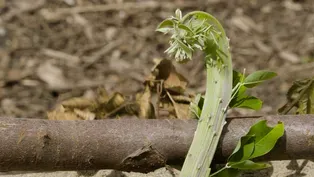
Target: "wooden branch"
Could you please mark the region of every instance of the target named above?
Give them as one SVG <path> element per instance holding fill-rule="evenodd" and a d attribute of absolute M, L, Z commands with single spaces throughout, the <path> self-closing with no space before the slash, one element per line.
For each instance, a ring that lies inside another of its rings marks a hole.
<path fill-rule="evenodd" d="M 38 119 L 20 119 L 0 118 L 0 171 L 20 171 L 39 170 L 43 171 L 66 170 L 115 169 L 125 171 L 149 172 L 168 164 L 181 164 L 187 152 L 193 137 L 197 122 L 196 120 L 191 120 L 187 121 L 174 119 L 166 120 L 113 119 L 90 121 L 57 121 Z M 259 118 L 249 118 L 229 119 L 222 136 L 214 162 L 217 163 L 223 162 L 233 150 L 239 138 L 246 133 L 251 125 L 261 119 L 265 119 L 269 120 L 269 124 L 273 125 L 279 121 L 284 122 L 286 131 L 285 135 L 279 142 L 271 153 L 261 160 L 307 159 L 314 159 L 314 115 L 299 115 L 297 116 L 270 116 Z"/>

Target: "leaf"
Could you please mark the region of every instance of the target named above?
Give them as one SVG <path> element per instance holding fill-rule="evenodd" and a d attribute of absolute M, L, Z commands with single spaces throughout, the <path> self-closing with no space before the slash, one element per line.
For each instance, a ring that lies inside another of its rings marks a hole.
<path fill-rule="evenodd" d="M 255 110 L 260 110 L 262 106 L 262 101 L 259 99 L 253 96 L 249 96 L 245 94 L 240 95 L 242 96 L 236 97 L 230 102 L 229 106 L 232 108 L 245 108 Z"/>
<path fill-rule="evenodd" d="M 268 126 L 267 127 L 266 120 L 262 120 L 251 127 L 250 130 L 247 135 L 251 135 L 251 136 L 255 135 L 255 149 L 253 153 L 250 158 L 255 158 L 264 155 L 270 151 L 275 145 L 277 141 L 284 133 L 284 126 L 282 122 L 278 122 L 278 124 L 274 127 L 272 128 Z"/>
<path fill-rule="evenodd" d="M 255 136 L 247 136 L 249 135 L 241 137 L 241 138 L 237 145 L 235 149 L 228 159 L 229 164 L 230 163 L 235 162 L 239 162 L 245 160 L 250 159 L 251 156 L 254 151 L 255 145 Z"/>
<path fill-rule="evenodd" d="M 244 81 L 244 85 L 248 88 L 251 88 L 256 86 L 263 82 L 276 76 L 278 75 L 276 73 L 264 70 L 260 70 L 262 71 L 257 71 L 247 76 Z"/>
<path fill-rule="evenodd" d="M 244 76 L 243 75 L 243 74 L 237 71 L 233 70 L 233 88 L 239 83 L 240 83 Z"/>
<path fill-rule="evenodd" d="M 95 114 L 88 110 L 86 110 L 74 109 L 73 111 L 77 116 L 83 120 L 94 120 L 96 116 Z"/>
<path fill-rule="evenodd" d="M 287 103 L 277 111 L 282 114 L 287 114 L 293 107 L 297 108 L 295 112 L 293 113 L 298 114 L 314 114 L 314 78 L 312 79 L 308 79 L 297 81 L 294 82 L 294 83 L 289 89 L 286 96 L 287 98 Z"/>
<path fill-rule="evenodd" d="M 204 99 L 201 94 L 197 94 L 193 101 L 190 103 L 190 107 L 189 107 L 192 113 L 194 113 L 194 114 L 197 118 L 201 118 L 200 117 L 202 111 L 201 108 L 203 107 Z"/>
<path fill-rule="evenodd" d="M 182 19 L 182 13 L 180 9 L 176 9 L 175 14 L 176 18 L 178 19 Z"/>
<path fill-rule="evenodd" d="M 183 94 L 185 92 L 188 82 L 186 78 L 180 74 L 173 68 L 173 69 L 170 73 L 168 77 L 164 82 L 164 88 L 168 90 L 176 93 Z"/>
<path fill-rule="evenodd" d="M 174 100 L 172 95 L 167 91 L 167 95 L 171 102 L 174 108 L 175 116 L 176 118 L 181 119 L 186 119 L 190 118 L 189 104 L 181 103 L 179 103 Z"/>
<path fill-rule="evenodd" d="M 189 33 L 192 33 L 193 35 L 193 31 L 187 26 L 182 24 L 179 24 L 178 27 L 179 28 Z"/>
<path fill-rule="evenodd" d="M 171 91 L 173 93 L 182 94 L 185 92 L 188 82 L 188 80 L 182 75 L 176 71 L 176 69 L 171 61 L 171 60 L 166 59 L 162 59 L 157 61 L 156 60 L 156 65 L 152 68 L 152 72 L 146 81 L 150 86 L 151 87 L 155 87 L 156 85 L 156 81 L 161 81 L 162 79 L 163 83 L 164 89 Z"/>
<path fill-rule="evenodd" d="M 173 20 L 169 19 L 165 19 L 167 20 L 162 21 L 158 26 L 156 30 L 157 31 L 164 33 L 167 33 L 173 29 L 174 24 Z"/>
<path fill-rule="evenodd" d="M 242 170 L 254 170 L 263 169 L 271 167 L 271 165 L 266 163 L 257 163 L 250 160 L 246 160 L 242 161 L 240 163 L 230 164 L 231 168 L 234 168 Z"/>
<path fill-rule="evenodd" d="M 214 174 L 215 175 L 210 175 L 210 177 L 238 177 L 241 173 L 241 171 L 237 169 L 231 168 L 227 168 L 223 170 L 218 173 Z"/>
<path fill-rule="evenodd" d="M 61 105 L 58 105 L 54 110 L 47 112 L 47 116 L 49 120 L 83 120 L 76 115 L 78 114 L 76 114 L 72 111 L 70 111 L 66 109 Z"/>
<path fill-rule="evenodd" d="M 106 108 L 107 112 L 110 112 L 119 107 L 123 104 L 125 103 L 125 99 L 123 95 L 121 93 L 117 92 L 115 93 L 114 93 L 108 101 L 106 105 Z"/>
<path fill-rule="evenodd" d="M 138 117 L 140 118 L 151 119 L 156 118 L 155 113 L 154 107 L 150 100 L 151 100 L 151 93 L 150 89 L 148 85 L 146 85 L 145 88 L 144 92 L 136 95 L 136 104 L 138 104 L 138 108 L 137 113 L 138 111 Z"/>

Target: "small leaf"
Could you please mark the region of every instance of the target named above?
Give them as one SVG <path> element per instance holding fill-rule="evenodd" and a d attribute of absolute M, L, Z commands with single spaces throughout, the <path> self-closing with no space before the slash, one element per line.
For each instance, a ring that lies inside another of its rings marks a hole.
<path fill-rule="evenodd" d="M 156 30 L 157 31 L 164 33 L 167 33 L 173 29 L 174 24 L 173 20 L 169 19 L 165 19 L 167 20 L 162 21 L 158 26 Z"/>
<path fill-rule="evenodd" d="M 255 158 L 264 155 L 270 151 L 275 145 L 277 141 L 280 137 L 284 135 L 284 126 L 282 122 L 279 122 L 276 126 L 272 128 L 268 126 L 267 127 L 266 120 L 262 120 L 251 127 L 251 128 L 247 135 L 251 135 L 251 136 L 255 135 L 256 136 L 255 141 L 255 149 L 251 157 L 249 158 Z"/>
<path fill-rule="evenodd" d="M 153 106 L 150 100 L 151 100 L 151 93 L 150 89 L 148 85 L 146 85 L 145 88 L 144 92 L 136 95 L 136 103 L 138 106 L 138 110 L 137 110 L 139 119 L 140 118 L 147 119 L 151 119 L 156 117 L 155 115 L 155 111 Z"/>
<path fill-rule="evenodd" d="M 182 24 L 180 24 L 179 23 L 178 28 L 183 30 L 189 33 L 192 33 L 193 35 L 193 31 L 187 26 Z"/>
<path fill-rule="evenodd" d="M 232 101 L 229 105 L 231 108 L 243 108 L 255 110 L 260 110 L 262 106 L 262 101 L 259 99 L 253 96 L 248 96 L 246 95 L 242 97 L 238 97 L 233 100 Z"/>
<path fill-rule="evenodd" d="M 243 78 L 244 77 L 243 74 L 237 71 L 233 70 L 233 88 L 239 83 L 241 83 L 241 81 Z"/>
<path fill-rule="evenodd" d="M 182 19 L 182 13 L 180 9 L 177 9 L 175 12 L 176 18 L 178 19 Z"/>
<path fill-rule="evenodd" d="M 210 177 L 238 177 L 241 173 L 241 171 L 237 169 L 229 168 L 227 168 L 213 175 L 210 175 Z"/>
<path fill-rule="evenodd" d="M 244 81 L 244 85 L 248 88 L 251 88 L 256 86 L 263 82 L 276 76 L 277 76 L 277 74 L 273 72 L 262 70 L 261 71 L 257 71 L 247 76 Z"/>
<path fill-rule="evenodd" d="M 246 161 L 242 161 L 239 163 L 230 164 L 231 168 L 234 168 L 242 170 L 254 170 L 263 169 L 271 167 L 271 165 L 266 163 L 257 163 L 250 160 L 244 160 Z"/>

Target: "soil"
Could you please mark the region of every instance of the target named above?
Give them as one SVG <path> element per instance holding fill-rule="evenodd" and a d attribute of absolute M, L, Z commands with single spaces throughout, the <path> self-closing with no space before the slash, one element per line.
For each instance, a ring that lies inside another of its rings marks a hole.
<path fill-rule="evenodd" d="M 278 77 L 253 90 L 252 94 L 260 98 L 265 102 L 261 111 L 255 112 L 239 110 L 232 111 L 232 115 L 257 115 L 276 114 L 278 108 L 285 103 L 285 93 L 295 80 L 314 76 L 314 0 L 265 0 L 261 1 L 253 0 L 206 0 L 158 0 L 57 0 L 53 1 L 45 0 L 0 0 L 0 117 L 12 117 L 45 118 L 47 111 L 52 109 L 59 102 L 68 98 L 87 94 L 99 87 L 104 87 L 110 94 L 117 91 L 127 95 L 132 95 L 144 89 L 143 82 L 150 72 L 154 64 L 153 58 L 170 58 L 163 53 L 168 46 L 168 38 L 155 31 L 156 26 L 165 18 L 173 15 L 176 8 L 180 8 L 184 13 L 194 10 L 201 10 L 211 13 L 219 19 L 225 28 L 230 41 L 234 67 L 240 72 L 245 68 L 247 73 L 262 69 L 278 72 Z M 189 90 L 193 92 L 205 92 L 205 75 L 201 59 L 201 55 L 197 53 L 192 61 L 185 65 L 175 64 L 179 72 L 183 74 L 189 81 Z"/>

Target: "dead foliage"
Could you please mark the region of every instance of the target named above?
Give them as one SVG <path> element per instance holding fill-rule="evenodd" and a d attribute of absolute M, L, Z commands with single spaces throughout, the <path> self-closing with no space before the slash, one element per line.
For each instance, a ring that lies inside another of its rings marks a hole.
<path fill-rule="evenodd" d="M 145 119 L 158 118 L 169 118 L 188 119 L 193 117 L 189 107 L 192 95 L 186 94 L 187 81 L 181 74 L 177 72 L 171 61 L 166 59 L 155 59 L 155 65 L 152 69 L 150 74 L 144 83 L 145 87 L 144 90 L 136 94 L 135 98 L 129 97 L 117 92 L 116 92 L 111 95 L 110 96 L 104 88 L 98 88 L 97 92 L 88 97 L 89 96 L 76 97 L 67 99 L 58 104 L 53 110 L 47 113 L 48 119 L 55 120 L 89 120 L 111 118 L 118 118 L 125 115 L 133 115 L 137 117 Z"/>

